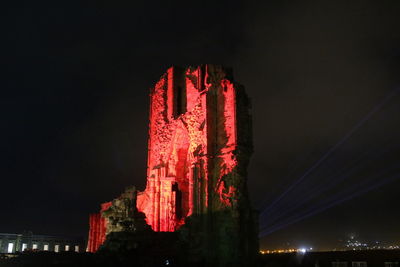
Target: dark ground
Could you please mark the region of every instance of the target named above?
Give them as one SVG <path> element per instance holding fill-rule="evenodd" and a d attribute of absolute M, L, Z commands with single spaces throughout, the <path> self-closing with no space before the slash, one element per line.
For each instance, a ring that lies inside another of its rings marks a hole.
<path fill-rule="evenodd" d="M 163 256 L 159 257 L 141 252 L 141 253 L 127 255 L 107 254 L 76 253 L 72 252 L 57 253 L 48 252 L 33 252 L 20 254 L 17 258 L 4 259 L 4 255 L 0 255 L 0 266 L 5 267 L 45 267 L 49 266 L 66 267 L 97 266 L 102 267 L 121 266 L 188 266 L 184 264 L 179 264 L 175 259 L 167 259 Z M 333 262 L 347 262 L 347 266 L 352 266 L 352 262 L 366 262 L 368 267 L 372 267 L 385 266 L 385 262 L 400 263 L 400 250 L 366 250 L 362 251 L 347 251 L 325 252 L 309 252 L 305 254 L 295 253 L 260 255 L 259 267 L 296 267 L 331 267 Z M 190 264 L 191 267 L 202 266 L 201 264 L 197 265 Z"/>
<path fill-rule="evenodd" d="M 170 260 L 168 265 L 166 265 L 166 259 L 160 257 L 156 257 L 144 254 L 132 254 L 128 256 L 124 255 L 108 254 L 78 253 L 70 252 L 54 253 L 56 252 L 33 252 L 29 253 L 24 253 L 12 258 L 0 258 L 0 267 L 48 267 L 52 266 L 63 267 L 85 267 L 89 266 L 108 267 L 137 266 L 180 266 L 175 264 Z"/>

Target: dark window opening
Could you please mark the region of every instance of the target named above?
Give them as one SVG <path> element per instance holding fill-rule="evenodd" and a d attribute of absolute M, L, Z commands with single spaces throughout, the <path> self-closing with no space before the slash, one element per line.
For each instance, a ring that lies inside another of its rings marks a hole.
<path fill-rule="evenodd" d="M 172 191 L 176 192 L 175 193 L 175 197 L 176 197 L 175 201 L 176 205 L 176 209 L 175 211 L 177 219 L 180 220 L 182 217 L 182 192 L 179 190 L 178 183 L 174 183 L 172 186 Z"/>

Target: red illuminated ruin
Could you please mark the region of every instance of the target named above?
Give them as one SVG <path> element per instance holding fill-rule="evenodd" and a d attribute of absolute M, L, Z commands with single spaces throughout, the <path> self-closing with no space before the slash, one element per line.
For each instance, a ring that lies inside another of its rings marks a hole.
<path fill-rule="evenodd" d="M 230 72 L 221 66 L 213 65 L 203 65 L 198 67 L 180 68 L 171 66 L 150 91 L 150 111 L 146 190 L 137 193 L 136 207 L 138 211 L 144 213 L 146 222 L 156 232 L 174 232 L 185 224 L 185 219 L 192 215 L 227 213 L 233 222 L 229 222 L 231 228 L 238 232 L 249 216 L 249 212 L 242 212 L 243 208 L 250 210 L 245 180 L 247 164 L 252 151 L 251 126 L 249 111 L 249 103 L 242 86 L 234 83 Z M 110 204 L 104 203 L 100 214 L 91 215 L 88 250 L 94 253 L 105 240 L 107 221 L 100 215 Z"/>
<path fill-rule="evenodd" d="M 215 106 L 220 114 L 221 121 L 220 125 L 222 129 L 218 129 L 220 137 L 225 139 L 224 146 L 213 152 L 218 159 L 221 170 L 219 176 L 215 182 L 221 203 L 225 205 L 232 205 L 233 195 L 236 189 L 231 186 L 226 188 L 222 179 L 224 175 L 232 171 L 236 164 L 234 152 L 236 148 L 235 107 L 235 90 L 233 84 L 225 77 L 220 77 L 220 81 L 216 84 L 207 82 L 208 66 L 191 69 L 181 70 L 171 67 L 151 91 L 149 137 L 148 172 L 146 190 L 138 194 L 137 204 L 138 210 L 145 213 L 147 222 L 154 231 L 174 231 L 184 223 L 184 219 L 194 213 L 205 212 L 209 203 L 208 171 L 208 165 L 211 151 L 208 146 L 208 136 L 211 129 L 207 120 L 208 113 L 216 111 L 207 107 L 208 95 L 220 92 L 215 97 L 222 98 L 221 106 Z M 213 121 L 213 127 L 217 126 Z"/>

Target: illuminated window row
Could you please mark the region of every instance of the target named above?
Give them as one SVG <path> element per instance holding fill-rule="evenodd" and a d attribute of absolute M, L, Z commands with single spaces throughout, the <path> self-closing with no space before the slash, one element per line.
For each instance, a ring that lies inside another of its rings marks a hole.
<path fill-rule="evenodd" d="M 21 249 L 16 248 L 15 243 L 16 242 L 9 242 L 7 246 L 7 253 L 9 253 L 22 252 L 29 249 L 27 243 L 22 243 Z M 36 243 L 32 243 L 32 245 L 31 249 L 33 250 L 37 250 L 50 251 L 49 246 L 49 244 L 44 244 L 42 249 L 39 249 L 39 245 Z M 55 252 L 60 252 L 60 244 L 55 244 L 54 246 L 54 250 L 51 250 Z M 70 251 L 71 247 L 70 245 L 65 245 L 64 247 L 64 251 Z M 74 246 L 74 251 L 77 252 L 79 252 L 79 248 L 81 248 L 77 245 Z"/>

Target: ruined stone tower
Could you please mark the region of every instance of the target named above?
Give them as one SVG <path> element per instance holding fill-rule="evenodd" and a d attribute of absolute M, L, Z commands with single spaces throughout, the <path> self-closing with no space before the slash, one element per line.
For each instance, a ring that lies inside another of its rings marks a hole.
<path fill-rule="evenodd" d="M 138 211 L 144 213 L 146 222 L 156 232 L 181 232 L 180 242 L 190 242 L 185 246 L 192 257 L 201 261 L 210 261 L 222 266 L 247 261 L 257 250 L 257 236 L 254 217 L 251 210 L 246 187 L 247 165 L 252 152 L 251 118 L 249 112 L 250 104 L 242 86 L 234 82 L 230 71 L 218 65 L 203 65 L 198 67 L 180 68 L 171 66 L 150 91 L 150 112 L 146 190 L 137 193 L 136 206 Z M 107 227 L 107 219 L 99 215 L 91 215 L 88 251 L 94 252 L 104 240 Z M 102 211 L 107 210 L 111 204 L 103 203 Z M 192 247 L 194 242 L 198 248 Z"/>

